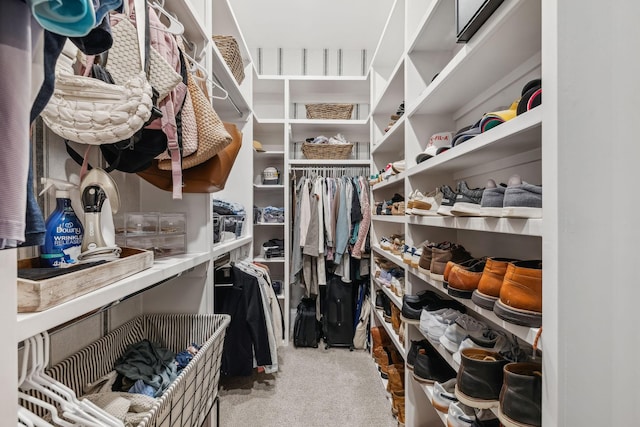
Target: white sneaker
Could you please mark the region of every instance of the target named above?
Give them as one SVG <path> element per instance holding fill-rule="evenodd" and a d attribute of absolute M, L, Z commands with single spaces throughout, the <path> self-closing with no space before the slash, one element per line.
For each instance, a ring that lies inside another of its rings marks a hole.
<path fill-rule="evenodd" d="M 432 403 L 435 408 L 439 411 L 444 413 L 448 413 L 450 405 L 454 403 L 459 402 L 455 395 L 456 378 L 453 378 L 443 383 L 435 382 L 433 392 L 433 399 Z"/>
<path fill-rule="evenodd" d="M 430 341 L 437 343 L 440 341 L 440 337 L 444 334 L 446 329 L 455 322 L 458 317 L 462 315 L 462 313 L 452 308 L 444 308 L 442 309 L 430 312 L 422 310 L 420 321 L 420 329 L 426 334 Z"/>
<path fill-rule="evenodd" d="M 422 246 L 418 247 L 413 253 L 411 260 L 411 267 L 414 268 L 418 268 L 419 266 L 419 261 L 422 254 Z"/>
<path fill-rule="evenodd" d="M 426 195 L 421 195 L 423 194 L 416 195 L 413 201 L 413 208 L 412 212 L 414 215 L 427 216 L 437 216 L 443 196 L 439 188 L 435 188 L 437 189 Z"/>
<path fill-rule="evenodd" d="M 448 409 L 448 418 L 447 416 L 448 427 L 471 427 L 476 419 L 474 409 L 459 402 L 454 402 L 456 403 L 451 403 Z"/>
<path fill-rule="evenodd" d="M 411 246 L 405 245 L 405 248 L 402 255 L 403 263 L 405 264 L 409 264 L 410 266 L 413 256 L 413 254 L 416 250 L 417 249 Z"/>
<path fill-rule="evenodd" d="M 488 329 L 487 325 L 466 314 L 462 314 L 456 319 L 454 323 L 447 327 L 443 335 L 439 339 L 440 342 L 451 354 L 457 351 L 462 341 L 470 335 L 481 335 L 483 331 Z"/>
<path fill-rule="evenodd" d="M 422 193 L 417 189 L 416 189 L 410 193 L 407 199 L 407 201 L 405 209 L 405 213 L 410 215 L 413 214 L 414 202 L 415 198 L 419 195 L 422 196 Z"/>

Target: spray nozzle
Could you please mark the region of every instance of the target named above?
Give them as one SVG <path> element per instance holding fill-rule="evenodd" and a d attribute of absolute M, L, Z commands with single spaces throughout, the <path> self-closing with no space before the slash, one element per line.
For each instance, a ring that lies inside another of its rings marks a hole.
<path fill-rule="evenodd" d="M 64 193 L 68 196 L 69 191 L 75 188 L 78 188 L 78 186 L 69 182 L 61 180 L 50 178 L 45 178 L 41 178 L 41 183 L 45 186 L 43 190 L 38 194 L 41 195 L 47 192 L 50 188 L 54 187 L 57 193 L 59 191 Z"/>

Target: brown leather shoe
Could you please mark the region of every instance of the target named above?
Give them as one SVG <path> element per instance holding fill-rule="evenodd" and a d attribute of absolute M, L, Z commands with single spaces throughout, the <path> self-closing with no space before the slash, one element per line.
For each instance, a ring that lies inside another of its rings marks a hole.
<path fill-rule="evenodd" d="M 520 261 L 509 264 L 500 290 L 500 296 L 494 307 L 495 314 L 502 319 L 515 324 L 531 327 L 540 327 L 542 318 L 542 261 L 538 260 L 531 261 Z"/>
<path fill-rule="evenodd" d="M 438 246 L 432 248 L 432 253 L 430 269 L 430 275 L 433 280 L 443 281 L 445 268 L 448 261 L 452 261 L 458 264 L 472 258 L 471 254 L 465 250 L 463 246 L 447 242 L 446 243 L 437 245 Z"/>
<path fill-rule="evenodd" d="M 457 264 L 450 270 L 448 287 L 447 291 L 449 295 L 461 298 L 470 299 L 474 290 L 477 289 L 480 280 L 482 276 L 485 265 L 485 260 L 478 260 L 478 261 L 467 266 Z"/>
<path fill-rule="evenodd" d="M 381 348 L 392 343 L 391 339 L 384 328 L 380 326 L 375 326 L 370 328 L 372 343 L 372 347 L 374 356 L 375 358 L 375 353 L 376 349 Z"/>
<path fill-rule="evenodd" d="M 443 287 L 446 288 L 448 287 L 449 274 L 450 274 L 452 268 L 457 265 L 465 267 L 468 267 L 474 264 L 479 261 L 479 259 L 471 258 L 461 263 L 456 263 L 452 261 L 448 261 L 445 267 L 445 270 L 443 276 Z"/>
<path fill-rule="evenodd" d="M 477 288 L 472 295 L 473 302 L 480 307 L 493 311 L 494 305 L 500 295 L 500 291 L 507 269 L 508 263 L 518 261 L 510 258 L 488 258 L 483 272 Z"/>
<path fill-rule="evenodd" d="M 391 321 L 392 327 L 396 334 L 399 334 L 400 324 L 401 323 L 400 316 L 400 310 L 396 305 L 392 303 L 391 306 L 391 310 L 392 314 L 391 317 Z"/>
<path fill-rule="evenodd" d="M 402 364 L 402 368 L 398 368 L 395 366 L 390 366 L 387 371 L 388 375 L 387 391 L 391 393 L 396 392 L 394 391 L 404 390 L 404 367 Z"/>
<path fill-rule="evenodd" d="M 423 245 L 421 255 L 418 264 L 418 270 L 425 274 L 429 275 L 430 266 L 431 266 L 432 253 L 432 249 L 435 245 L 432 243 L 428 243 Z"/>
<path fill-rule="evenodd" d="M 391 392 L 392 400 L 392 415 L 397 416 L 400 410 L 400 408 L 404 408 L 405 404 L 405 395 L 404 390 L 397 390 Z"/>
<path fill-rule="evenodd" d="M 403 398 L 397 407 L 398 411 L 397 419 L 399 427 L 400 426 L 405 426 L 405 409 L 404 398 Z"/>

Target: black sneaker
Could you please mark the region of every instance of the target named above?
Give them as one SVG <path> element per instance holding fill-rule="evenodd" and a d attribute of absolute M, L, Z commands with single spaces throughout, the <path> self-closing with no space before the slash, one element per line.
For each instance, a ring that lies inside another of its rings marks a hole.
<path fill-rule="evenodd" d="M 410 370 L 414 370 L 414 365 L 417 354 L 419 353 L 421 349 L 427 350 L 429 347 L 427 340 L 424 339 L 419 341 L 411 341 L 411 346 L 407 354 L 406 361 L 406 365 Z"/>
<path fill-rule="evenodd" d="M 438 298 L 434 291 L 423 291 L 415 295 L 411 295 L 405 294 L 403 297 L 403 301 L 401 313 L 401 318 L 404 322 L 412 324 L 419 324 L 422 308 L 432 302 L 436 301 Z"/>
<path fill-rule="evenodd" d="M 437 211 L 438 215 L 452 216 L 451 210 L 456 201 L 457 193 L 452 190 L 448 185 L 443 185 L 440 189 L 443 195 L 443 197 L 440 206 Z M 458 183 L 458 187 L 461 185 Z"/>
<path fill-rule="evenodd" d="M 383 315 L 384 320 L 389 323 L 391 322 L 391 314 L 392 316 L 391 307 L 391 302 L 389 298 L 384 294 L 382 294 Z"/>
<path fill-rule="evenodd" d="M 376 293 L 375 308 L 378 309 L 383 310 L 384 308 L 384 304 L 383 300 L 385 295 L 384 294 L 382 291 L 378 290 Z"/>
<path fill-rule="evenodd" d="M 456 196 L 455 202 L 450 211 L 451 214 L 457 216 L 481 216 L 481 202 L 484 188 L 469 189 L 466 182 L 463 181 L 458 184 L 458 193 Z"/>

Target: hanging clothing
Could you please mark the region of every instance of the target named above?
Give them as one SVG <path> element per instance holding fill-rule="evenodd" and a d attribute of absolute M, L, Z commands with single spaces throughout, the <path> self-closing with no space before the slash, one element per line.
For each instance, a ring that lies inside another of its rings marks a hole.
<path fill-rule="evenodd" d="M 290 284 L 295 283 L 298 279 L 298 275 L 302 270 L 302 249 L 300 244 L 301 226 L 300 222 L 301 220 L 301 211 L 300 207 L 301 199 L 301 193 L 304 188 L 304 183 L 305 179 L 303 178 L 298 185 L 294 185 L 294 201 L 295 211 L 293 227 L 293 237 L 291 247 L 291 267 L 289 280 Z"/>
<path fill-rule="evenodd" d="M 258 366 L 268 366 L 272 364 L 265 314 L 259 283 L 256 277 L 245 272 L 236 266 L 232 267 L 233 285 L 226 287 L 217 287 L 215 299 L 217 308 L 215 312 L 231 315 L 231 322 L 227 330 L 222 358 L 221 372 L 226 375 L 233 376 L 250 376 L 252 372 L 254 355 Z"/>
<path fill-rule="evenodd" d="M 3 128 L 1 145 L 3 151 L 0 157 L 0 179 L 3 189 L 0 206 L 0 247 L 10 246 L 14 247 L 25 240 L 25 220 L 27 201 L 27 180 L 29 165 L 29 114 L 33 98 L 31 83 L 32 79 L 34 54 L 39 52 L 37 48 L 43 30 L 35 21 L 27 4 L 19 0 L 4 0 L 0 6 L 0 68 L 4 71 L 0 83 L 0 114 L 3 118 Z M 27 84 L 16 84 L 22 82 Z"/>
<path fill-rule="evenodd" d="M 300 206 L 300 246 L 304 247 L 306 244 L 307 235 L 309 228 L 309 224 L 311 220 L 311 213 L 310 198 L 308 186 L 309 179 L 302 179 L 302 186 Z"/>
<path fill-rule="evenodd" d="M 314 187 L 314 197 L 318 198 L 317 210 L 318 222 L 318 252 L 319 254 L 317 262 L 317 269 L 318 285 L 326 285 L 327 281 L 326 275 L 325 256 L 325 230 L 324 218 L 323 183 L 324 179 L 322 177 L 318 177 L 315 182 Z"/>
<path fill-rule="evenodd" d="M 360 223 L 359 230 L 356 241 L 353 247 L 352 254 L 354 258 L 360 259 L 365 248 L 365 241 L 368 234 L 371 221 L 371 212 L 369 198 L 369 182 L 360 176 L 358 180 L 360 188 L 361 209 L 362 215 L 362 219 Z"/>

